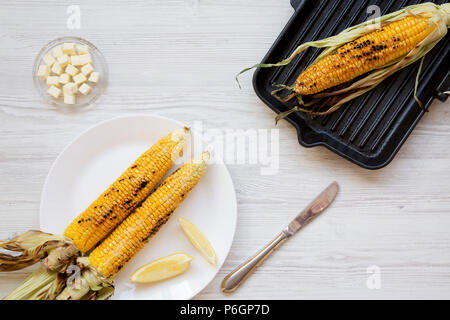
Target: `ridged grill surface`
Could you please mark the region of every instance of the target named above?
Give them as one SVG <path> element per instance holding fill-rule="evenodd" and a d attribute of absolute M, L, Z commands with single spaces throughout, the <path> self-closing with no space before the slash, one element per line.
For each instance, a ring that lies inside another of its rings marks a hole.
<path fill-rule="evenodd" d="M 298 130 L 300 143 L 305 146 L 324 145 L 344 157 L 363 167 L 372 169 L 381 168 L 389 163 L 425 111 L 418 106 L 413 97 L 415 79 L 418 68 L 418 62 L 393 75 L 370 92 L 350 102 L 336 112 L 323 117 L 311 117 L 298 112 L 292 114 L 287 118 Z M 300 0 L 298 8 L 263 61 L 268 62 L 277 62 L 288 56 L 299 44 L 328 37 L 336 34 L 348 27 L 367 20 L 372 12 L 367 13 L 367 8 L 372 5 L 380 6 L 382 14 L 398 10 L 405 6 L 419 3 L 425 1 L 389 0 L 352 0 L 330 1 Z M 273 83 L 293 84 L 300 73 L 306 69 L 320 53 L 320 49 L 312 48 L 299 55 L 287 66 L 278 68 L 258 69 L 254 77 L 254 88 L 259 97 L 271 108 L 278 113 L 294 107 L 295 102 L 281 103 L 270 95 Z M 449 34 L 426 56 L 421 74 L 418 95 L 426 109 L 431 103 L 439 86 L 448 81 L 448 72 L 441 72 L 448 69 L 449 51 Z M 447 1 L 441 0 L 434 3 L 440 4 Z"/>

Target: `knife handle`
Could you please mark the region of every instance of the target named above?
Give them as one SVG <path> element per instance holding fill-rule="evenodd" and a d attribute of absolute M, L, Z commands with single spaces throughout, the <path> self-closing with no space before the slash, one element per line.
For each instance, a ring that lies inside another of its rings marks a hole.
<path fill-rule="evenodd" d="M 228 275 L 224 278 L 221 284 L 221 290 L 226 293 L 234 292 L 265 259 L 279 246 L 286 241 L 289 236 L 287 232 L 283 231 L 272 241 L 253 256 L 234 270 Z"/>

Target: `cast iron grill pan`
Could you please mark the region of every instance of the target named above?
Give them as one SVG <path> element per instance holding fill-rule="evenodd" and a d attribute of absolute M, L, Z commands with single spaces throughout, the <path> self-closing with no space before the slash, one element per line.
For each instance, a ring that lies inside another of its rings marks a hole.
<path fill-rule="evenodd" d="M 286 118 L 297 130 L 299 143 L 306 147 L 322 145 L 358 165 L 368 169 L 378 169 L 387 165 L 393 158 L 430 105 L 435 97 L 443 101 L 448 97 L 444 93 L 450 86 L 449 67 L 449 33 L 427 56 L 422 69 L 418 91 L 418 96 L 426 108 L 421 109 L 414 99 L 413 94 L 415 79 L 419 63 L 415 63 L 399 71 L 379 85 L 375 89 L 348 103 L 337 111 L 329 115 L 318 117 L 312 117 L 299 112 L 293 113 Z M 304 42 L 325 38 L 336 34 L 348 27 L 367 20 L 369 16 L 366 10 L 369 5 L 378 5 L 381 9 L 381 14 L 392 12 L 406 6 L 423 2 L 411 0 L 343 0 L 339 1 L 323 0 L 290 0 L 295 12 L 261 63 L 278 62 L 290 55 L 297 46 Z M 275 68 L 256 69 L 253 79 L 253 86 L 258 96 L 276 113 L 284 112 L 295 106 L 295 102 L 281 103 L 270 94 L 273 83 L 292 84 L 300 73 L 317 57 L 321 49 L 311 48 L 298 56 L 287 66 Z M 442 0 L 434 2 L 439 4 L 447 2 Z"/>

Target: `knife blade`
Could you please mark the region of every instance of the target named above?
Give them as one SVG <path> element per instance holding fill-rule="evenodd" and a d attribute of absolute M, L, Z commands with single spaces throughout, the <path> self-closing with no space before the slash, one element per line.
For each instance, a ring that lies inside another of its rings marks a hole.
<path fill-rule="evenodd" d="M 235 291 L 248 277 L 270 254 L 290 237 L 301 229 L 324 211 L 334 201 L 339 189 L 337 182 L 333 182 L 303 210 L 299 213 L 279 235 L 267 245 L 253 256 L 234 270 L 224 278 L 221 284 L 221 288 L 223 292 L 227 293 Z"/>
<path fill-rule="evenodd" d="M 302 211 L 290 222 L 286 230 L 286 232 L 291 235 L 297 232 L 321 213 L 332 203 L 336 196 L 338 192 L 339 188 L 337 182 L 333 182 Z"/>

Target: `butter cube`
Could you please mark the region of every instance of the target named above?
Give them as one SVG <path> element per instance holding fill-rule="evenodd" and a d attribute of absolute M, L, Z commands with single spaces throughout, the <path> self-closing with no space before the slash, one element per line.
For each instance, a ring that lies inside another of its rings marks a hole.
<path fill-rule="evenodd" d="M 58 87 L 60 84 L 59 80 L 59 76 L 49 76 L 46 78 L 46 82 L 48 86 L 54 86 Z"/>
<path fill-rule="evenodd" d="M 62 84 L 66 84 L 70 82 L 71 78 L 70 74 L 64 73 L 59 76 L 59 82 Z"/>
<path fill-rule="evenodd" d="M 77 55 L 72 55 L 71 58 L 71 64 L 75 66 L 82 65 L 79 57 L 81 56 Z"/>
<path fill-rule="evenodd" d="M 64 103 L 67 104 L 75 104 L 75 96 L 73 95 L 68 94 L 64 94 Z"/>
<path fill-rule="evenodd" d="M 56 74 L 59 75 L 62 73 L 62 66 L 57 62 L 55 62 L 52 67 L 51 71 Z"/>
<path fill-rule="evenodd" d="M 89 49 L 88 45 L 77 44 L 76 47 L 78 54 L 80 55 L 89 53 Z"/>
<path fill-rule="evenodd" d="M 63 86 L 63 91 L 65 95 L 74 95 L 77 91 L 77 85 L 71 81 Z"/>
<path fill-rule="evenodd" d="M 66 54 L 63 55 L 57 58 L 57 62 L 63 67 L 67 66 L 70 62 L 70 57 Z"/>
<path fill-rule="evenodd" d="M 67 66 L 65 70 L 65 74 L 66 73 L 72 76 L 76 75 L 79 71 L 78 69 L 71 64 L 67 65 Z"/>
<path fill-rule="evenodd" d="M 95 83 L 96 83 L 100 80 L 99 79 L 100 76 L 98 72 L 92 72 L 89 78 L 89 81 Z"/>
<path fill-rule="evenodd" d="M 87 54 L 77 55 L 75 55 L 71 56 L 71 61 L 72 65 L 76 66 L 83 65 L 90 63 L 92 63 L 91 55 L 88 52 Z"/>
<path fill-rule="evenodd" d="M 50 72 L 50 66 L 48 65 L 40 65 L 37 74 L 40 78 L 45 79 L 49 76 Z"/>
<path fill-rule="evenodd" d="M 93 73 L 94 69 L 90 63 L 89 63 L 85 65 L 81 68 L 81 72 L 86 76 L 88 76 L 92 71 Z"/>
<path fill-rule="evenodd" d="M 49 94 L 55 98 L 58 98 L 61 94 L 61 90 L 58 88 L 54 86 L 50 86 L 50 87 L 47 91 Z"/>
<path fill-rule="evenodd" d="M 64 43 L 62 47 L 62 50 L 64 54 L 73 55 L 75 54 L 75 43 Z"/>
<path fill-rule="evenodd" d="M 89 53 L 80 55 L 79 56 L 83 65 L 90 63 L 92 63 L 92 59 L 90 54 Z"/>
<path fill-rule="evenodd" d="M 77 89 L 84 95 L 86 95 L 91 91 L 91 87 L 88 84 L 84 83 Z"/>
<path fill-rule="evenodd" d="M 49 66 L 52 66 L 55 61 L 55 59 L 50 52 L 48 53 L 43 57 L 43 61 Z"/>
<path fill-rule="evenodd" d="M 55 47 L 54 47 L 52 51 L 53 52 L 53 56 L 56 58 L 57 58 L 63 55 L 63 52 L 61 47 L 59 46 Z"/>
<path fill-rule="evenodd" d="M 73 78 L 74 83 L 78 85 L 79 85 L 85 82 L 87 79 L 84 74 L 80 73 L 76 75 Z"/>

